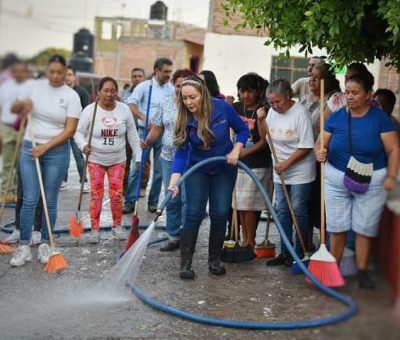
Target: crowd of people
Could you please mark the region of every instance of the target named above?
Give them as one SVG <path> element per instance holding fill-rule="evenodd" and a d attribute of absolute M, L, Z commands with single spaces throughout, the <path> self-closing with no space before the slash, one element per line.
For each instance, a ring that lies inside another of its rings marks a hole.
<path fill-rule="evenodd" d="M 236 166 L 238 159 L 250 167 L 267 191 L 274 187 L 275 209 L 286 236 L 292 243 L 299 257 L 315 250 L 314 228 L 320 228 L 320 179 L 319 162 L 326 162 L 325 192 L 326 218 L 330 249 L 339 264 L 346 246 L 355 250 L 360 288 L 374 288 L 367 270 L 369 257 L 387 195 L 396 185 L 399 161 L 398 123 L 391 116 L 396 99 L 392 91 L 383 88 L 373 92 L 374 78 L 363 64 L 355 63 L 348 65 L 344 92 L 325 57 L 311 57 L 307 76 L 291 84 L 286 79 L 276 79 L 270 83 L 255 73 L 243 74 L 237 81 L 237 98 L 223 95 L 213 72 L 205 69 L 197 75 L 188 69 L 173 70 L 173 61 L 167 58 L 158 58 L 154 63 L 152 75 L 146 79 L 145 71 L 138 66 L 131 70 L 132 83 L 119 94 L 117 81 L 107 76 L 100 81 L 96 102 L 89 105 L 86 91 L 77 85 L 75 72 L 60 55 L 49 59 L 46 79 L 28 81 L 28 70 L 24 63 L 17 61 L 11 66 L 10 79 L 0 86 L 0 101 L 3 142 L 3 178 L 13 170 L 12 158 L 19 130 L 25 128 L 20 157 L 17 163 L 18 182 L 7 188 L 11 197 L 16 196 L 16 228 L 6 241 L 20 243 L 10 262 L 11 266 L 21 266 L 32 258 L 29 244 L 39 244 L 39 260 L 46 264 L 49 256 L 49 239 L 44 218 L 34 160 L 39 158 L 52 229 L 56 224 L 58 196 L 67 175 L 71 147 L 75 158 L 81 182 L 85 181 L 84 162 L 87 157 L 90 186 L 85 183 L 85 189 L 91 193 L 89 211 L 92 230 L 88 242 L 100 242 L 100 217 L 104 192 L 104 176 L 108 176 L 114 237 L 124 240 L 127 236 L 121 225 L 122 214 L 133 213 L 147 183 L 143 162 L 148 165 L 152 151 L 152 179 L 146 205 L 150 212 L 156 212 L 162 186 L 173 195 L 166 207 L 166 230 L 170 238 L 160 251 L 181 250 L 180 278 L 191 279 L 195 276 L 192 264 L 200 225 L 208 212 L 210 219 L 208 264 L 211 274 L 224 275 L 226 270 L 220 258 L 228 222 L 236 210 L 242 233 L 241 246 L 254 248 L 261 212 L 267 208 L 261 195 L 247 174 Z M 179 188 L 176 184 L 182 175 L 197 163 L 214 156 L 225 156 L 226 162 L 210 163 L 195 171 Z M 266 262 L 268 266 L 292 265 L 293 260 L 283 241 L 276 257 Z M 292 208 L 300 230 L 294 237 Z M 9 200 L 3 184 L 3 200 Z"/>

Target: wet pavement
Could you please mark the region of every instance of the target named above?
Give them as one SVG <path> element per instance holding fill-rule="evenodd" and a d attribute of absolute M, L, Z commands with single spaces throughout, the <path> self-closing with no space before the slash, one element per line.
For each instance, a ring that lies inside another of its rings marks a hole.
<path fill-rule="evenodd" d="M 347 286 L 338 290 L 351 297 L 358 303 L 359 309 L 357 315 L 346 321 L 336 325 L 302 330 L 280 331 L 256 331 L 217 327 L 199 324 L 174 317 L 155 310 L 139 300 L 127 289 L 125 296 L 117 296 L 97 288 L 114 264 L 123 247 L 123 243 L 113 238 L 110 231 L 102 233 L 102 239 L 99 245 L 90 245 L 84 238 L 77 243 L 66 234 L 59 235 L 56 240 L 62 254 L 69 261 L 69 268 L 60 274 L 50 275 L 43 271 L 43 266 L 35 259 L 21 268 L 11 268 L 8 264 L 10 255 L 0 255 L 0 339 L 212 339 L 322 339 L 400 339 L 400 334 L 394 326 L 392 319 L 392 300 L 387 285 L 376 268 L 372 272 L 378 288 L 374 291 L 360 291 L 354 278 L 347 279 Z M 208 218 L 202 226 L 193 263 L 196 274 L 195 281 L 183 281 L 179 279 L 179 252 L 165 253 L 159 252 L 159 244 L 148 247 L 136 283 L 146 294 L 170 306 L 212 317 L 260 322 L 283 322 L 324 318 L 345 310 L 343 305 L 328 297 L 306 282 L 303 275 L 292 275 L 289 269 L 282 267 L 267 267 L 263 258 L 240 264 L 226 264 L 227 274 L 219 277 L 209 274 L 207 266 Z M 75 211 L 79 187 L 74 164 L 70 164 L 69 189 L 60 194 L 57 229 L 67 229 L 69 216 Z M 141 198 L 139 216 L 141 224 L 148 225 L 154 216 L 145 210 L 146 200 Z M 106 201 L 102 217 L 102 226 L 111 226 L 109 205 Z M 13 209 L 7 209 L 3 222 L 12 221 Z M 257 241 L 261 241 L 265 228 L 265 222 L 261 222 Z M 275 244 L 279 239 L 276 229 L 272 227 L 271 238 Z M 158 229 L 152 234 L 152 239 L 166 235 Z M 88 195 L 84 195 L 83 210 L 87 209 Z M 125 223 L 129 224 L 129 216 L 124 216 Z M 164 224 L 165 216 L 158 224 Z M 85 218 L 85 223 L 88 227 L 90 222 Z M 4 238 L 6 234 L 0 232 L 0 237 Z M 38 249 L 32 248 L 34 256 Z"/>

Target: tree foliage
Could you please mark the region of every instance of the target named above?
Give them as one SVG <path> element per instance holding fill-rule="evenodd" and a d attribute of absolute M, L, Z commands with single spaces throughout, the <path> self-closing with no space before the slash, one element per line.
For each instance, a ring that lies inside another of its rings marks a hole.
<path fill-rule="evenodd" d="M 46 48 L 28 60 L 28 62 L 34 65 L 42 66 L 46 66 L 50 57 L 56 54 L 62 55 L 67 60 L 69 59 L 71 55 L 71 51 L 61 48 Z"/>
<path fill-rule="evenodd" d="M 224 0 L 223 7 L 227 16 L 232 17 L 239 11 L 243 20 L 236 29 L 246 27 L 269 30 L 269 37 L 265 45 L 272 44 L 275 48 L 284 50 L 289 56 L 289 49 L 297 44 L 301 45 L 300 52 L 311 54 L 314 46 L 325 49 L 336 64 L 341 66 L 354 61 L 363 62 L 373 62 L 375 58 L 389 58 L 390 64 L 400 68 L 400 0 L 245 0 Z"/>

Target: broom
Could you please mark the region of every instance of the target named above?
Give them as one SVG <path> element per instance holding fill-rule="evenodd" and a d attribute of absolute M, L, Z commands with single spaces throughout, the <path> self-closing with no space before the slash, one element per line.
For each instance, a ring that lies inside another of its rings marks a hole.
<path fill-rule="evenodd" d="M 50 255 L 49 260 L 45 267 L 44 271 L 50 273 L 56 273 L 68 267 L 68 264 L 64 257 L 59 252 L 55 250 L 55 244 L 53 238 L 52 230 L 51 225 L 44 188 L 40 165 L 39 158 L 35 158 L 35 162 L 38 178 L 41 195 L 43 204 L 43 208 L 45 215 L 47 228 L 49 236 L 50 242 Z M 31 136 L 32 138 L 32 145 L 34 149 L 36 146 L 35 140 L 32 132 Z"/>
<path fill-rule="evenodd" d="M 224 242 L 224 246 L 221 252 L 220 257 L 221 261 L 229 263 L 239 263 L 249 261 L 257 257 L 250 245 L 242 247 L 239 245 L 238 236 L 238 221 L 237 214 L 236 193 L 236 189 L 235 187 L 232 198 L 233 202 L 234 209 L 233 207 L 232 223 L 231 240 Z M 235 235 L 234 236 L 235 240 L 233 240 L 233 230 Z"/>
<path fill-rule="evenodd" d="M 9 175 L 7 181 L 4 196 L 6 198 L 11 185 L 12 180 L 14 176 L 18 155 L 20 151 L 20 147 L 24 132 L 24 128 L 26 121 L 26 116 L 23 116 L 21 120 L 20 127 L 18 131 L 15 149 L 12 160 L 12 170 Z M 5 242 L 0 240 L 0 254 L 12 253 L 16 250 Z M 5 198 L 2 202 L 0 210 L 0 221 L 2 221 L 5 211 L 6 201 Z"/>
<path fill-rule="evenodd" d="M 80 238 L 84 231 L 83 228 L 83 223 L 81 222 L 81 218 L 80 214 L 83 195 L 83 191 L 86 178 L 86 174 L 89 156 L 85 154 L 85 162 L 83 170 L 83 173 L 81 177 L 81 183 L 78 202 L 77 209 L 74 215 L 70 217 L 69 222 L 69 233 L 72 237 L 76 238 Z M 98 101 L 98 97 L 95 102 L 89 134 L 88 143 L 90 149 L 92 139 L 95 122 L 95 119 L 97 111 Z"/>
<path fill-rule="evenodd" d="M 321 242 L 319 250 L 311 256 L 309 267 L 310 273 L 319 281 L 327 287 L 339 287 L 344 286 L 345 283 L 343 277 L 340 272 L 336 259 L 330 254 L 325 245 L 326 238 L 325 229 L 325 204 L 324 200 L 325 196 L 325 164 L 322 162 L 320 163 L 321 171 Z M 324 80 L 321 78 L 320 113 L 320 146 L 322 151 L 324 148 L 323 130 L 324 120 Z M 307 277 L 306 280 L 311 282 Z"/>
<path fill-rule="evenodd" d="M 276 245 L 271 242 L 270 242 L 268 238 L 269 234 L 271 219 L 271 215 L 269 210 L 267 216 L 265 239 L 261 242 L 262 243 L 256 245 L 255 248 L 255 252 L 258 258 L 270 258 L 275 257 L 275 253 Z M 273 184 L 274 183 L 271 183 L 270 188 L 270 198 L 272 202 L 273 190 L 274 192 Z"/>
<path fill-rule="evenodd" d="M 303 237 L 295 214 L 293 208 L 287 188 L 285 182 L 284 177 L 282 171 L 279 175 L 282 187 L 287 203 L 296 232 L 299 239 L 300 243 L 304 256 L 302 260 L 301 260 L 303 264 L 307 267 L 308 265 L 309 259 Z M 267 139 L 276 165 L 278 163 L 278 159 L 268 125 L 266 123 L 266 133 Z M 292 273 L 303 273 L 303 272 L 296 262 L 293 262 L 292 267 Z"/>

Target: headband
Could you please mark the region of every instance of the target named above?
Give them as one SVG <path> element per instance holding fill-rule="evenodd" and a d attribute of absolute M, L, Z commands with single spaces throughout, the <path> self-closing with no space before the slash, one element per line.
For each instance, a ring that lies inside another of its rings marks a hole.
<path fill-rule="evenodd" d="M 201 87 L 202 84 L 199 82 L 195 80 L 189 79 L 185 80 L 181 83 L 181 86 L 186 85 L 193 85 L 199 87 Z"/>

